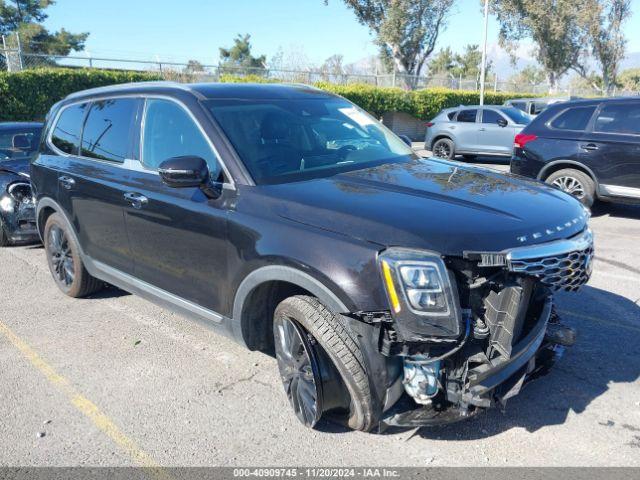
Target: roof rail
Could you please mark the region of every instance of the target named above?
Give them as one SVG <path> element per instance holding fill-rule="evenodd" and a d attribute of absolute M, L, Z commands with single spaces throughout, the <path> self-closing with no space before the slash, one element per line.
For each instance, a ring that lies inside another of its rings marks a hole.
<path fill-rule="evenodd" d="M 161 86 L 179 88 L 186 91 L 193 91 L 184 84 L 173 81 L 145 81 L 143 82 L 134 82 L 110 85 L 83 90 L 69 94 L 65 99 L 71 99 L 84 96 L 90 94 L 94 94 L 105 93 L 122 90 L 133 87 L 145 86 L 154 87 L 163 87 Z"/>

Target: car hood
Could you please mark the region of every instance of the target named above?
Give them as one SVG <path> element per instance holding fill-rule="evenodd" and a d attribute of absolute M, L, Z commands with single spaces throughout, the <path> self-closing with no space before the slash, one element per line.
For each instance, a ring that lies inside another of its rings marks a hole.
<path fill-rule="evenodd" d="M 584 229 L 588 220 L 588 214 L 578 201 L 563 192 L 523 178 L 441 160 L 421 159 L 405 163 L 389 164 L 314 180 L 260 187 L 266 197 L 264 206 L 289 220 L 385 246 L 398 246 L 431 250 L 447 255 L 460 255 L 465 251 L 495 251 L 571 237 Z"/>
<path fill-rule="evenodd" d="M 8 172 L 23 176 L 30 177 L 30 161 L 28 157 L 24 158 L 16 159 L 0 161 L 0 172 Z"/>

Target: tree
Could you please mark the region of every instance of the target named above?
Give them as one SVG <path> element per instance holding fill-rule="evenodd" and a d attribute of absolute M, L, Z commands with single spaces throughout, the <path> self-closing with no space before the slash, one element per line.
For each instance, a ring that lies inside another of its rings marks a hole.
<path fill-rule="evenodd" d="M 598 63 L 601 70 L 602 88 L 604 95 L 611 95 L 616 85 L 620 63 L 625 53 L 626 40 L 622 32 L 622 26 L 624 22 L 631 14 L 631 0 L 588 0 L 586 7 L 592 14 L 589 24 L 588 31 L 592 55 Z"/>
<path fill-rule="evenodd" d="M 449 73 L 455 66 L 455 56 L 450 47 L 445 48 L 440 50 L 436 56 L 429 62 L 428 67 L 430 74 L 436 74 Z"/>
<path fill-rule="evenodd" d="M 435 49 L 436 43 L 441 30 L 445 28 L 448 15 L 454 0 L 343 0 L 348 7 L 355 13 L 359 22 L 368 27 L 375 36 L 375 41 L 381 49 L 382 57 L 388 59 L 393 65 L 394 71 L 405 74 L 414 75 L 420 74 L 426 61 Z"/>
<path fill-rule="evenodd" d="M 251 53 L 251 45 L 250 40 L 251 36 L 248 34 L 242 35 L 238 34 L 234 40 L 234 44 L 230 49 L 220 48 L 220 64 L 221 70 L 228 70 L 229 73 L 259 73 L 266 68 L 266 56 L 262 55 L 258 57 L 253 57 Z"/>
<path fill-rule="evenodd" d="M 587 33 L 590 13 L 583 3 L 572 0 L 501 0 L 492 3 L 492 10 L 496 15 L 500 24 L 500 44 L 513 52 L 515 45 L 521 40 L 529 38 L 535 43 L 537 60 L 544 70 L 552 93 L 557 91 L 560 78 L 571 69 L 585 75 L 584 60 L 587 48 Z"/>
<path fill-rule="evenodd" d="M 640 68 L 634 68 L 625 70 L 620 74 L 618 78 L 621 88 L 629 92 L 640 92 Z"/>
<path fill-rule="evenodd" d="M 519 72 L 515 74 L 510 77 L 509 82 L 510 83 L 517 86 L 522 85 L 533 86 L 538 85 L 542 83 L 546 80 L 546 75 L 543 69 L 536 65 L 528 65 Z"/>
<path fill-rule="evenodd" d="M 21 48 L 25 52 L 66 56 L 72 51 L 81 51 L 89 34 L 85 33 L 73 34 L 64 29 L 52 33 L 40 24 L 48 17 L 45 10 L 56 2 L 52 0 L 0 0 L 0 35 L 7 35 L 18 34 L 21 42 Z"/>
<path fill-rule="evenodd" d="M 456 54 L 455 59 L 455 65 L 451 71 L 454 76 L 459 77 L 468 78 L 473 77 L 478 81 L 480 80 L 482 57 L 482 53 L 478 45 L 466 45 L 463 54 Z M 488 60 L 486 67 L 486 75 L 489 74 L 493 66 L 492 62 Z"/>
<path fill-rule="evenodd" d="M 204 73 L 205 69 L 201 62 L 200 62 L 196 60 L 188 60 L 187 64 L 184 69 L 184 72 L 187 73 L 191 74 L 196 73 Z"/>
<path fill-rule="evenodd" d="M 343 63 L 344 59 L 343 55 L 335 54 L 325 60 L 320 69 L 324 80 L 329 81 L 333 81 L 339 83 L 341 83 L 346 72 Z"/>
<path fill-rule="evenodd" d="M 482 53 L 477 45 L 466 45 L 463 54 L 454 54 L 449 47 L 440 50 L 438 54 L 429 64 L 429 70 L 431 74 L 446 73 L 456 78 L 474 78 L 477 82 L 480 78 L 481 71 Z M 488 75 L 492 67 L 492 62 L 487 62 L 486 74 Z"/>

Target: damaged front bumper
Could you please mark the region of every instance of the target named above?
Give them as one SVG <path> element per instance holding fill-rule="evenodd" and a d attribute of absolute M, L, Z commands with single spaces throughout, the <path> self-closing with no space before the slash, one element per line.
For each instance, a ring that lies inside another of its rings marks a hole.
<path fill-rule="evenodd" d="M 1 209 L 0 213 L 2 222 L 2 226 L 8 239 L 12 243 L 28 243 L 35 242 L 40 240 L 36 222 L 36 217 L 35 204 L 33 201 L 25 202 L 18 202 L 8 195 L 4 195 L 0 200 Z"/>
<path fill-rule="evenodd" d="M 432 426 L 453 423 L 469 418 L 488 408 L 496 406 L 504 407 L 508 399 L 518 394 L 524 385 L 534 379 L 546 374 L 563 352 L 565 347 L 571 345 L 575 338 L 575 331 L 560 324 L 553 307 L 552 297 L 548 296 L 539 314 L 536 325 L 513 347 L 509 360 L 502 357 L 494 359 L 468 357 L 466 363 L 469 367 L 462 380 L 449 381 L 445 379 L 442 386 L 442 394 L 427 405 L 420 405 L 405 393 L 383 414 L 379 424 L 382 431 L 387 427 L 409 427 Z M 397 384 L 389 390 L 398 389 Z M 475 355 L 482 356 L 482 352 Z"/>

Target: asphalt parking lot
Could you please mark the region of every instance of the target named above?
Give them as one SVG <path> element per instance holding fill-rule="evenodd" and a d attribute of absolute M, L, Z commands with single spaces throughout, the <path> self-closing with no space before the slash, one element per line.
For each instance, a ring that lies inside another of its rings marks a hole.
<path fill-rule="evenodd" d="M 345 431 L 326 424 L 320 432 L 303 428 L 291 412 L 278 377 L 275 359 L 248 351 L 198 325 L 127 293 L 112 288 L 84 301 L 63 297 L 51 279 L 41 246 L 25 246 L 0 249 L 1 294 L 0 303 L 0 465 L 43 466 L 123 466 L 127 465 L 166 466 L 443 466 L 447 465 L 502 466 L 640 466 L 640 206 L 599 205 L 592 220 L 597 248 L 594 277 L 579 294 L 561 294 L 557 302 L 565 321 L 579 330 L 578 342 L 550 375 L 532 384 L 508 404 L 506 412 L 492 411 L 458 425 L 377 435 Z"/>

